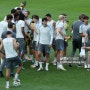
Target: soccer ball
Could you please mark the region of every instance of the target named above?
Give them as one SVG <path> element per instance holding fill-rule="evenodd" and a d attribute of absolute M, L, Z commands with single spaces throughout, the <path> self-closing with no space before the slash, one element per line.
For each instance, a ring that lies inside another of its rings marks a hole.
<path fill-rule="evenodd" d="M 20 86 L 20 81 L 14 80 L 13 85 L 13 86 L 18 87 L 16 86 Z"/>

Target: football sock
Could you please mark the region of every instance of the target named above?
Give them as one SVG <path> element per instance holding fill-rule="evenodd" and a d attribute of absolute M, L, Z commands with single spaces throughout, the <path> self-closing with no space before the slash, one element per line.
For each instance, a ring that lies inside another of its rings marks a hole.
<path fill-rule="evenodd" d="M 39 62 L 40 68 L 42 68 L 42 62 Z"/>
<path fill-rule="evenodd" d="M 6 81 L 6 86 L 9 86 L 9 81 Z"/>
<path fill-rule="evenodd" d="M 46 63 L 46 69 L 48 69 L 49 63 Z"/>
<path fill-rule="evenodd" d="M 18 75 L 16 72 L 15 77 L 14 79 L 17 80 L 19 75 L 19 73 Z"/>

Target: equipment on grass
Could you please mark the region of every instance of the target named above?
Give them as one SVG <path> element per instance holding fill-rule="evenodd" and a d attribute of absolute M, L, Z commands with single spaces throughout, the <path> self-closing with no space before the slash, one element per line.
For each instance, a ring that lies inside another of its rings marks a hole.
<path fill-rule="evenodd" d="M 13 86 L 17 87 L 20 86 L 20 80 L 15 80 L 14 79 Z"/>

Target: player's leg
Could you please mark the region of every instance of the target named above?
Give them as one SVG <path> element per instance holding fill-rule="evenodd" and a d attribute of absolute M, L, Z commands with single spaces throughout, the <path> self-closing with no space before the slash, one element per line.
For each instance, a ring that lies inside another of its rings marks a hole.
<path fill-rule="evenodd" d="M 56 56 L 57 64 L 57 69 L 58 69 L 60 62 L 60 50 L 59 43 L 60 45 L 59 40 L 55 40 L 55 46 L 56 54 L 57 58 Z"/>
<path fill-rule="evenodd" d="M 38 51 L 36 49 L 35 51 L 35 64 L 37 68 L 38 64 L 38 53 L 37 55 Z"/>
<path fill-rule="evenodd" d="M 64 39 L 64 48 L 63 59 L 64 60 L 66 61 L 67 59 L 67 55 L 66 57 L 67 52 L 68 42 L 67 43 Z"/>
<path fill-rule="evenodd" d="M 49 61 L 50 57 L 49 58 L 49 53 L 46 53 L 46 65 L 45 70 L 48 71 L 49 69 L 48 70 L 49 65 Z"/>
<path fill-rule="evenodd" d="M 30 52 L 29 50 L 30 54 L 30 61 L 31 59 L 33 63 L 33 56 L 32 45 L 32 41 L 30 41 L 29 48 Z"/>
<path fill-rule="evenodd" d="M 59 69 L 60 69 L 64 71 L 67 70 L 63 67 L 62 63 L 64 52 L 64 40 L 59 39 L 61 40 L 59 41 L 60 51 L 60 60 Z"/>
<path fill-rule="evenodd" d="M 10 77 L 14 77 L 14 66 L 16 65 L 12 64 L 11 69 Z"/>
<path fill-rule="evenodd" d="M 31 31 L 30 38 L 30 42 L 29 46 L 30 50 L 30 61 L 31 59 L 33 63 L 34 62 L 33 57 L 34 59 L 33 50 L 33 31 Z"/>
<path fill-rule="evenodd" d="M 10 69 L 7 69 L 6 67 L 6 88 L 9 88 L 10 87 L 9 83 L 10 77 Z"/>
<path fill-rule="evenodd" d="M 45 51 L 44 49 L 42 53 L 43 53 L 43 60 L 42 61 L 44 62 L 46 60 Z"/>
<path fill-rule="evenodd" d="M 38 60 L 38 50 L 39 44 L 37 47 L 36 45 L 36 41 L 35 43 L 35 55 L 36 63 L 36 67 L 37 67 L 39 63 Z"/>
<path fill-rule="evenodd" d="M 74 56 L 77 48 L 77 42 L 73 40 L 72 43 L 72 49 L 70 57 L 69 66 L 72 67 L 73 59 Z"/>
<path fill-rule="evenodd" d="M 24 63 L 27 59 L 28 61 L 28 49 L 27 51 L 28 44 L 29 43 L 25 42 L 25 49 L 24 60 L 25 58 Z"/>
<path fill-rule="evenodd" d="M 37 71 L 39 71 L 43 69 L 42 62 L 42 52 L 40 51 L 38 51 L 38 56 L 39 68 Z"/>
<path fill-rule="evenodd" d="M 54 59 L 52 63 L 54 64 L 52 65 L 56 65 L 57 59 L 56 61 L 57 53 L 55 49 L 55 39 L 53 39 L 52 47 L 54 51 Z"/>
<path fill-rule="evenodd" d="M 37 55 L 38 59 L 37 57 L 39 64 L 39 69 L 36 71 L 39 71 L 43 69 L 42 62 L 42 53 L 44 48 L 42 44 L 39 44 L 38 49 L 38 55 L 37 53 L 38 57 Z"/>
<path fill-rule="evenodd" d="M 38 59 L 37 61 L 38 57 L 38 54 L 37 56 L 38 50 L 37 52 L 38 48 L 37 46 L 36 48 L 36 41 L 34 41 L 33 44 L 33 50 L 35 59 L 35 63 L 32 65 L 30 66 L 33 68 L 37 67 L 38 65 Z"/>
<path fill-rule="evenodd" d="M 48 70 L 49 65 L 50 55 L 50 46 L 49 45 L 45 45 L 45 50 L 46 56 L 45 54 L 46 58 L 46 65 L 45 70 L 48 71 L 49 69 Z"/>
<path fill-rule="evenodd" d="M 64 50 L 60 50 L 60 63 L 59 68 L 64 71 L 66 71 L 66 70 L 63 65 L 62 62 L 63 58 Z"/>
<path fill-rule="evenodd" d="M 23 61 L 24 56 L 25 52 L 25 43 L 24 39 L 19 39 L 20 41 L 20 47 L 19 45 L 20 49 L 20 59 Z M 23 66 L 22 69 L 25 69 Z"/>
<path fill-rule="evenodd" d="M 78 40 L 78 43 L 79 53 L 81 52 L 82 42 L 83 41 Z M 81 62 L 82 60 L 82 56 L 81 58 L 79 54 L 79 63 L 78 66 L 81 67 L 82 66 Z"/>
<path fill-rule="evenodd" d="M 16 65 L 17 63 L 18 67 L 16 71 L 16 73 L 14 79 L 14 80 L 18 80 L 18 77 L 23 65 L 21 60 L 20 60 L 18 56 L 16 57 L 13 58 L 13 59 Z"/>
<path fill-rule="evenodd" d="M 25 43 L 24 39 L 19 38 L 18 41 L 19 39 L 19 44 L 20 50 L 19 50 L 21 61 L 23 59 L 25 52 Z"/>
<path fill-rule="evenodd" d="M 12 63 L 11 59 L 7 59 L 6 62 L 6 88 L 9 88 L 10 86 L 9 82 L 10 78 L 10 71 Z"/>

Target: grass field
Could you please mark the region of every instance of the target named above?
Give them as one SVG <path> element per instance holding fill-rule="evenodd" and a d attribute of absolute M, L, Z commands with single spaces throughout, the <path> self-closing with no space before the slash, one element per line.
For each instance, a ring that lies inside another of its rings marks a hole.
<path fill-rule="evenodd" d="M 14 88 L 12 85 L 12 78 L 11 81 L 11 86 L 10 90 L 89 90 L 90 86 L 90 72 L 89 72 L 82 68 L 78 68 L 76 64 L 71 68 L 66 65 L 65 64 L 65 68 L 68 70 L 66 72 L 60 71 L 57 70 L 56 67 L 51 64 L 50 65 L 50 71 L 48 72 L 44 71 L 40 72 L 35 71 L 38 69 L 31 69 L 30 67 L 31 63 L 30 62 L 26 62 L 24 65 L 24 66 L 26 69 L 21 72 L 20 76 L 21 82 L 21 86 L 17 88 Z M 59 14 L 64 13 L 66 13 L 68 15 L 68 19 L 70 23 L 70 27 L 73 22 L 78 19 L 78 16 L 82 13 L 84 13 L 90 16 L 90 0 L 56 0 L 26 0 L 27 2 L 26 10 L 30 10 L 31 14 L 30 16 L 34 15 L 32 14 L 37 14 L 41 17 L 45 17 L 43 16 L 47 13 L 51 13 L 53 18 L 53 19 L 58 20 L 58 18 Z M 19 6 L 19 5 L 22 0 L 0 0 L 0 20 L 2 20 L 3 19 L 5 15 L 9 14 L 11 9 L 14 7 Z M 0 90 L 5 90 L 5 80 L 4 78 L 0 78 Z M 71 51 L 71 43 L 69 43 L 68 51 L 67 52 L 67 56 L 69 56 Z M 50 61 L 54 60 L 53 59 L 53 50 L 51 53 L 51 57 Z M 67 33 L 70 34 L 69 30 L 68 29 Z"/>

